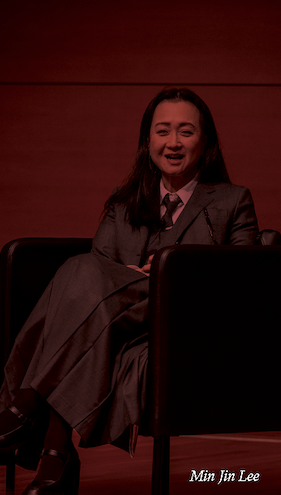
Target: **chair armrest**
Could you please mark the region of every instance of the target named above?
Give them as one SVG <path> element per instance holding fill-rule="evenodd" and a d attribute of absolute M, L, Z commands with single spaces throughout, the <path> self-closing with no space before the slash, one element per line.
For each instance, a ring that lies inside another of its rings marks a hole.
<path fill-rule="evenodd" d="M 281 371 L 280 358 L 281 338 L 279 328 L 280 314 L 281 246 L 216 246 L 190 245 L 165 248 L 155 255 L 151 268 L 149 313 L 150 323 L 148 375 L 148 422 L 150 434 L 158 436 L 217 432 L 274 430 L 280 428 L 281 402 L 277 391 Z"/>
<path fill-rule="evenodd" d="M 258 233 L 255 243 L 255 245 L 264 245 L 262 246 L 271 245 L 281 245 L 281 234 L 277 231 L 269 229 L 266 229 Z"/>

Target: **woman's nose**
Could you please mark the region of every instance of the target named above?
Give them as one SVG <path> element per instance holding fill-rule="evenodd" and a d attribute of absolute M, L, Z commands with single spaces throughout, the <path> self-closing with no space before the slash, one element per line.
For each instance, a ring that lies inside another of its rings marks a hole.
<path fill-rule="evenodd" d="M 167 142 L 167 146 L 170 147 L 174 148 L 175 147 L 180 147 L 181 145 L 178 134 L 175 130 L 175 132 L 170 132 L 169 137 Z"/>

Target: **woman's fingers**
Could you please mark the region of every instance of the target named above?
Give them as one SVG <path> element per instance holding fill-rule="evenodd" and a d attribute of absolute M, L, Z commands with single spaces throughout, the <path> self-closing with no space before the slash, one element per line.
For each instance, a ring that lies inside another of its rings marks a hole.
<path fill-rule="evenodd" d="M 127 267 L 135 270 L 145 274 L 145 275 L 149 276 L 150 273 L 151 263 L 154 256 L 153 254 L 151 255 L 150 255 L 147 261 L 147 264 L 143 265 L 143 267 L 141 268 L 135 265 L 127 265 Z"/>
<path fill-rule="evenodd" d="M 151 265 L 154 255 L 150 255 L 147 261 L 147 265 L 146 263 L 142 268 L 141 271 L 147 275 L 151 274 L 150 273 Z"/>
<path fill-rule="evenodd" d="M 149 274 L 145 268 L 146 267 L 143 267 L 141 268 L 135 265 L 127 265 L 127 267 L 133 269 L 142 273 L 143 273 L 148 276 Z"/>

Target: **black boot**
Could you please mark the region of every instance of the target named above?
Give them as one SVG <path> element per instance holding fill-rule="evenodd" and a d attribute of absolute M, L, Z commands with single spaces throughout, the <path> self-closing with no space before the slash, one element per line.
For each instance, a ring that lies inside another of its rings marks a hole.
<path fill-rule="evenodd" d="M 34 423 L 34 418 L 29 418 L 20 412 L 16 406 L 12 405 L 6 409 L 5 413 L 10 413 L 16 417 L 11 419 L 11 423 L 13 423 L 14 427 L 5 433 L 0 435 L 0 454 L 2 458 L 5 455 L 13 452 L 19 448 L 27 439 L 31 429 Z M 8 414 L 5 415 L 8 416 Z M 0 418 L 1 421 L 1 415 Z"/>
<path fill-rule="evenodd" d="M 24 467 L 32 469 L 36 469 L 43 443 L 41 434 L 42 426 L 42 418 L 48 426 L 49 416 L 49 406 L 34 390 L 30 389 L 20 390 L 13 402 L 13 404 L 7 407 L 0 415 L 0 464 L 7 464 L 11 458 L 11 455 L 18 449 L 20 450 L 26 443 L 29 444 L 23 456 L 23 464 L 19 463 Z M 43 432 L 44 438 L 46 431 L 46 424 Z"/>
<path fill-rule="evenodd" d="M 59 495 L 78 495 L 80 467 L 80 460 L 71 440 L 72 433 L 72 429 L 68 424 L 55 410 L 51 409 L 49 427 L 46 434 L 40 467 L 37 475 L 33 482 L 28 486 L 23 495 L 43 495 L 51 493 Z"/>
<path fill-rule="evenodd" d="M 22 495 L 45 495 L 49 494 L 66 495 L 78 495 L 79 487 L 80 465 L 80 461 L 77 452 L 71 443 L 68 456 L 64 455 L 53 449 L 44 450 L 42 454 L 42 464 L 48 455 L 51 457 L 62 462 L 63 465 L 60 476 L 55 480 L 49 479 L 40 479 L 40 469 L 37 477 L 34 480 L 25 490 Z"/>

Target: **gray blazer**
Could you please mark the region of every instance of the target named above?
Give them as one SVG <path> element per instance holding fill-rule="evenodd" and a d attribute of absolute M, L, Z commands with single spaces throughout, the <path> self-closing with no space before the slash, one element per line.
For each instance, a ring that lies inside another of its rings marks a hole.
<path fill-rule="evenodd" d="M 214 239 L 219 244 L 252 245 L 258 232 L 257 220 L 251 195 L 247 188 L 226 183 L 209 184 L 205 183 L 198 183 L 191 197 L 171 230 L 170 244 L 214 244 L 211 236 L 204 211 L 206 208 L 212 226 Z M 125 265 L 130 264 L 140 266 L 145 251 L 149 245 L 149 229 L 143 225 L 140 229 L 133 229 L 131 225 L 124 220 L 125 207 L 117 206 L 106 214 L 99 227 L 93 242 L 93 252 Z"/>

